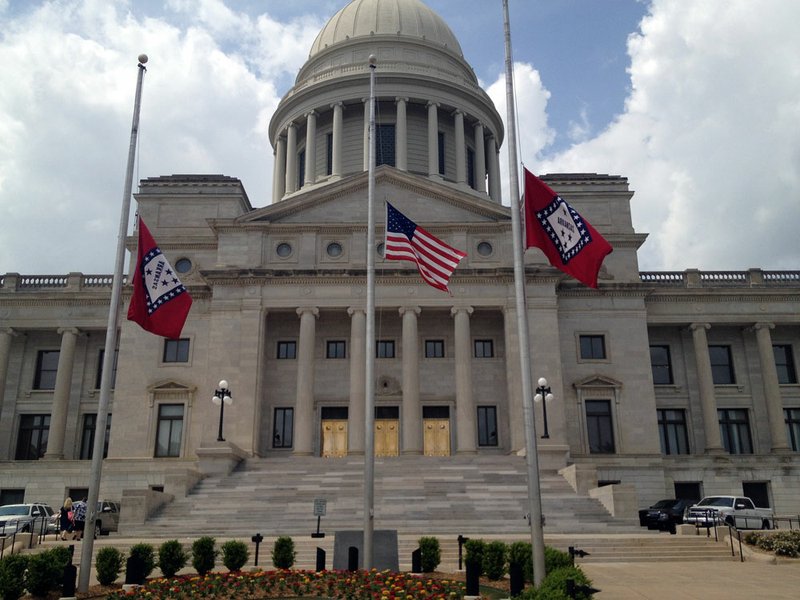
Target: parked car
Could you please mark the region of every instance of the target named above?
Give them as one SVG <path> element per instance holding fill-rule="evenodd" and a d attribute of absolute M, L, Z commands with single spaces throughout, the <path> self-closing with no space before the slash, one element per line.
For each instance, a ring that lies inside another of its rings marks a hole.
<path fill-rule="evenodd" d="M 111 532 L 116 532 L 118 529 L 120 514 L 120 503 L 113 501 L 104 500 L 98 502 L 97 513 L 95 527 L 95 538 L 98 535 L 107 535 Z"/>
<path fill-rule="evenodd" d="M 732 496 L 711 496 L 703 498 L 700 502 L 689 508 L 684 519 L 685 522 L 705 527 L 725 524 L 734 526 L 740 529 L 770 529 L 772 520 L 774 516 L 772 509 L 766 508 L 756 508 L 751 498 Z"/>
<path fill-rule="evenodd" d="M 28 532 L 41 533 L 54 533 L 58 531 L 59 524 L 58 515 L 49 505 L 41 503 L 27 503 L 25 504 L 13 504 L 0 506 L 0 535 L 12 535 L 17 532 L 22 533 Z"/>
<path fill-rule="evenodd" d="M 652 530 L 659 530 L 664 531 L 671 530 L 674 525 L 683 523 L 684 513 L 692 503 L 690 500 L 674 499 L 663 499 L 648 508 L 639 511 L 639 519 L 640 525 Z"/>

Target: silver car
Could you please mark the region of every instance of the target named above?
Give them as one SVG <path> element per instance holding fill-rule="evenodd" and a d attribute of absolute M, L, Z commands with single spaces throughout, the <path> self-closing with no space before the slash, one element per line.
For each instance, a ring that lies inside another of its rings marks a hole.
<path fill-rule="evenodd" d="M 104 500 L 98 501 L 95 528 L 95 537 L 98 535 L 106 535 L 112 532 L 118 531 L 119 520 L 120 516 L 120 504 L 117 502 Z"/>
<path fill-rule="evenodd" d="M 0 535 L 10 535 L 29 532 L 40 533 L 55 533 L 59 526 L 58 515 L 49 505 L 41 503 L 31 503 L 27 504 L 13 504 L 0 506 Z"/>

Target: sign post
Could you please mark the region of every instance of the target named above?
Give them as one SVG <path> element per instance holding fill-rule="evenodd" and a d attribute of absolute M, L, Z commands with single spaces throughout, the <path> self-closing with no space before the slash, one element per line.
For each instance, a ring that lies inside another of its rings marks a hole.
<path fill-rule="evenodd" d="M 327 499 L 314 499 L 313 511 L 313 515 L 317 517 L 317 531 L 311 534 L 311 538 L 321 538 L 325 537 L 325 533 L 320 533 L 320 525 L 321 517 L 326 515 L 326 511 Z"/>

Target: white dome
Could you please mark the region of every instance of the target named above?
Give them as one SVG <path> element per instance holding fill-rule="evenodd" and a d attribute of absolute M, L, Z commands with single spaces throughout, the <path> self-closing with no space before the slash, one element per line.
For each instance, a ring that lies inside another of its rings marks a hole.
<path fill-rule="evenodd" d="M 463 55 L 459 42 L 449 27 L 441 17 L 419 0 L 353 0 L 332 17 L 318 35 L 311 48 L 309 58 L 334 45 L 354 38 L 375 35 L 393 35 L 423 39 L 432 44 L 444 47 L 459 56 Z"/>

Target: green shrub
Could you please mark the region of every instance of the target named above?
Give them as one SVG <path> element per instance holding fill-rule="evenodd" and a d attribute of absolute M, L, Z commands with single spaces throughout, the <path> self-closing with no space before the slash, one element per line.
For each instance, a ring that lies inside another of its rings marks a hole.
<path fill-rule="evenodd" d="M 28 562 L 27 555 L 15 554 L 6 556 L 0 560 L 0 598 L 3 600 L 16 600 L 22 596 L 25 588 L 24 583 L 24 575 Z"/>
<path fill-rule="evenodd" d="M 573 560 L 569 553 L 547 546 L 545 548 L 545 575 L 557 569 L 573 566 Z"/>
<path fill-rule="evenodd" d="M 470 539 L 464 544 L 465 554 L 465 563 L 470 564 L 477 565 L 477 567 L 483 574 L 483 556 L 486 544 L 483 540 L 477 539 Z"/>
<path fill-rule="evenodd" d="M 547 574 L 538 588 L 534 589 L 530 588 L 523 593 L 521 597 L 525 600 L 568 600 L 571 598 L 578 600 L 588 600 L 592 598 L 592 595 L 583 593 L 577 593 L 573 596 L 569 596 L 566 591 L 567 587 L 567 579 L 573 579 L 577 585 L 591 586 L 591 582 L 578 567 L 566 567 L 558 568 Z"/>
<path fill-rule="evenodd" d="M 436 570 L 441 561 L 441 551 L 439 542 L 436 537 L 423 537 L 419 539 L 420 555 L 422 572 L 430 573 Z"/>
<path fill-rule="evenodd" d="M 209 572 L 214 568 L 216 559 L 218 553 L 215 549 L 215 538 L 208 536 L 204 536 L 194 541 L 192 545 L 192 567 L 202 576 Z"/>
<path fill-rule="evenodd" d="M 782 531 L 760 532 L 750 532 L 744 536 L 745 543 L 755 546 L 763 550 L 774 553 L 779 556 L 794 557 L 800 556 L 800 530 L 787 530 Z"/>
<path fill-rule="evenodd" d="M 99 583 L 106 586 L 115 582 L 119 575 L 122 569 L 124 560 L 124 555 L 117 549 L 113 547 L 103 547 L 97 553 L 95 562 L 96 576 Z"/>
<path fill-rule="evenodd" d="M 518 541 L 509 545 L 508 552 L 508 560 L 509 564 L 518 564 L 522 566 L 522 573 L 525 582 L 533 583 L 533 569 L 531 543 Z"/>
<path fill-rule="evenodd" d="M 483 562 L 482 560 L 483 571 L 490 580 L 496 581 L 502 578 L 506 571 L 505 567 L 506 559 L 506 543 L 499 541 L 492 541 L 485 545 L 483 553 Z"/>
<path fill-rule="evenodd" d="M 150 576 L 155 567 L 154 547 L 152 545 L 145 543 L 138 543 L 131 546 L 129 556 L 135 560 L 139 561 L 142 566 L 142 574 L 145 579 Z"/>
<path fill-rule="evenodd" d="M 282 569 L 289 569 L 294 565 L 296 554 L 294 543 L 290 537 L 286 536 L 281 536 L 276 539 L 272 552 L 272 561 L 275 568 Z"/>
<path fill-rule="evenodd" d="M 50 591 L 59 589 L 63 579 L 64 567 L 70 562 L 71 558 L 67 547 L 59 547 L 28 556 L 27 570 L 24 577 L 24 586 L 32 596 L 44 596 Z"/>
<path fill-rule="evenodd" d="M 159 548 L 158 557 L 158 566 L 165 578 L 171 578 L 187 564 L 188 557 L 181 543 L 176 540 L 169 540 L 162 543 Z"/>
<path fill-rule="evenodd" d="M 223 563 L 229 571 L 240 571 L 242 567 L 246 564 L 249 558 L 249 552 L 245 543 L 238 540 L 230 540 L 222 545 L 221 549 L 222 551 Z"/>

